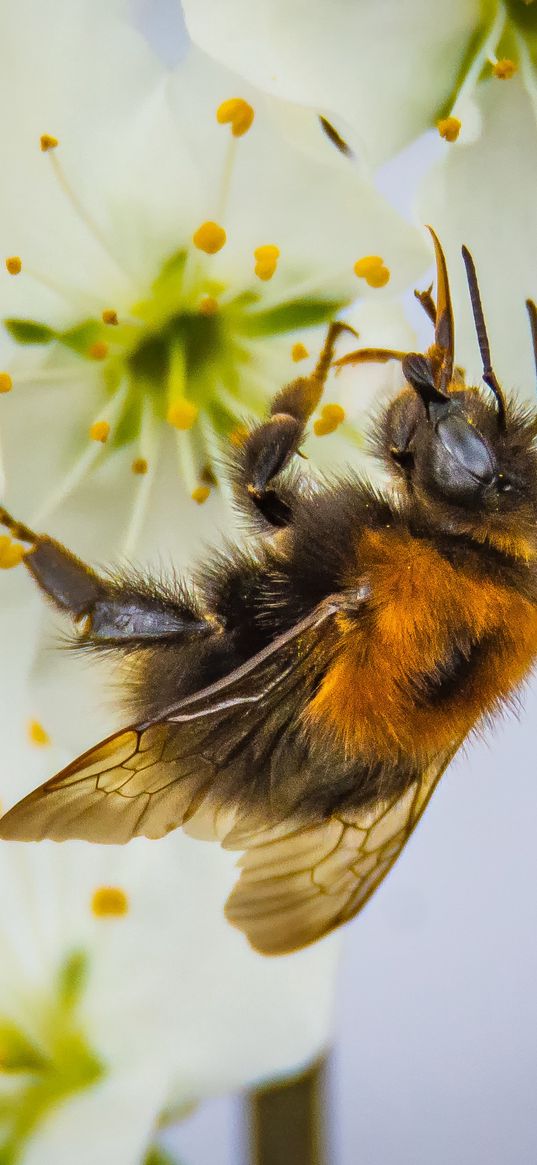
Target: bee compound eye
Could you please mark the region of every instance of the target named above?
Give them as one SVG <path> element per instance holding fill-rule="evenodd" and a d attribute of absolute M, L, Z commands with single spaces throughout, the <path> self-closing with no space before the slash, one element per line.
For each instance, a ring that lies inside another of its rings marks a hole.
<path fill-rule="evenodd" d="M 486 442 L 478 431 L 461 413 L 451 413 L 437 421 L 436 433 L 444 448 L 454 461 L 477 481 L 482 484 L 490 484 L 495 476 L 496 468 L 493 456 Z"/>

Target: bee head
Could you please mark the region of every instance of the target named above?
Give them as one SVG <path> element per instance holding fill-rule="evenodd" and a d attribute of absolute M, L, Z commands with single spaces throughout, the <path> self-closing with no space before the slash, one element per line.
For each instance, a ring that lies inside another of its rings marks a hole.
<path fill-rule="evenodd" d="M 398 479 L 404 491 L 427 512 L 428 517 L 444 528 L 480 531 L 509 535 L 511 528 L 527 527 L 528 536 L 534 540 L 537 523 L 537 415 L 506 400 L 503 394 L 490 396 L 478 388 L 453 382 L 445 392 L 436 388 L 431 365 L 426 355 L 408 354 L 402 365 L 408 387 L 389 405 L 377 430 L 377 449 Z"/>

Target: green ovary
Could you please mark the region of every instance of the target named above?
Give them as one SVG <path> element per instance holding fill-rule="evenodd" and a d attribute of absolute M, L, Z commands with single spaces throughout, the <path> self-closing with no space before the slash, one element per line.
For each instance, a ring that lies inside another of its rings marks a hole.
<path fill-rule="evenodd" d="M 333 298 L 288 299 L 264 309 L 259 292 L 250 290 L 233 291 L 203 275 L 203 263 L 183 249 L 167 260 L 151 287 L 148 297 L 131 308 L 128 318 L 111 324 L 97 318 L 86 319 L 64 331 L 57 330 L 38 320 L 9 319 L 4 322 L 9 333 L 20 345 L 61 345 L 85 360 L 99 365 L 105 392 L 110 400 L 122 392 L 121 410 L 113 425 L 108 446 L 116 449 L 138 439 L 148 407 L 154 422 L 168 422 L 178 429 L 196 428 L 199 417 L 204 416 L 217 437 L 226 437 L 246 415 L 261 416 L 268 396 L 280 386 L 263 384 L 263 369 L 266 338 L 283 335 L 330 321 L 344 303 Z"/>

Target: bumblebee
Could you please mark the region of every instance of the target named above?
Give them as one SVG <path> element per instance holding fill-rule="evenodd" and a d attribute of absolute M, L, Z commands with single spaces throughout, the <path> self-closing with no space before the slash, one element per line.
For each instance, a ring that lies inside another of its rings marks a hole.
<path fill-rule="evenodd" d="M 360 910 L 393 865 L 463 739 L 511 700 L 537 656 L 537 415 L 505 395 L 494 373 L 474 265 L 466 247 L 463 252 L 486 387 L 468 386 L 454 363 L 454 323 L 445 257 L 433 231 L 437 273 L 436 304 L 430 290 L 416 294 L 434 325 L 434 342 L 424 354 L 360 348 L 334 362 L 335 342 L 345 324 L 332 323 L 314 374 L 285 385 L 273 399 L 268 419 L 249 430 L 230 467 L 237 504 L 256 527 L 246 547 L 214 555 L 187 586 L 132 575 L 101 576 L 49 536 L 36 534 L 0 510 L 0 520 L 26 548 L 24 563 L 48 599 L 76 622 L 82 646 L 122 657 L 128 666 L 127 702 L 132 725 L 94 747 L 11 809 L 0 821 L 1 838 L 23 840 L 80 838 L 99 843 L 124 843 L 138 835 L 156 839 L 177 828 L 241 852 L 239 878 L 226 904 L 226 915 L 261 953 L 274 956 L 299 949 L 344 923 Z M 326 483 L 304 479 L 296 456 L 332 365 L 401 360 L 405 386 L 376 421 L 372 449 L 390 471 L 392 486 L 381 493 L 354 473 Z M 537 310 L 528 304 L 535 350 Z"/>

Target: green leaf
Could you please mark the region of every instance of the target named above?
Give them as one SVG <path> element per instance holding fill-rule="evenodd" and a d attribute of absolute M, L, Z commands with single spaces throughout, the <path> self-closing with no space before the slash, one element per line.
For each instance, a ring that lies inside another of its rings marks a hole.
<path fill-rule="evenodd" d="M 57 338 L 57 333 L 50 327 L 40 322 L 27 319 L 9 318 L 3 321 L 6 329 L 15 341 L 21 345 L 48 344 Z"/>
<path fill-rule="evenodd" d="M 307 299 L 290 301 L 262 311 L 245 313 L 236 327 L 249 337 L 267 336 L 286 333 L 305 328 L 313 327 L 333 319 L 345 304 L 346 300 L 318 299 Z"/>

